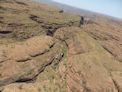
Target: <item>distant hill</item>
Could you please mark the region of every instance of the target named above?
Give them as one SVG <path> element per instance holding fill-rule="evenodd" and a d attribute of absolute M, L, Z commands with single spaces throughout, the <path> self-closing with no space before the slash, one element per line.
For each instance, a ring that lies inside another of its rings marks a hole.
<path fill-rule="evenodd" d="M 85 15 L 90 17 L 95 15 L 93 14 L 94 13 L 86 10 L 85 10 L 77 8 L 63 4 L 55 2 L 51 0 L 33 0 L 35 1 L 42 2 L 40 3 L 45 3 L 50 5 L 57 6 L 57 7 L 66 11 L 78 13 L 84 16 L 85 16 Z M 95 12 L 95 14 L 96 14 L 96 13 Z"/>
<path fill-rule="evenodd" d="M 90 11 L 78 8 L 72 6 L 68 6 L 68 5 L 55 2 L 52 0 L 35 0 L 33 1 L 38 1 L 39 2 L 48 4 L 53 6 L 57 6 L 59 8 L 69 12 L 73 12 L 81 15 L 82 16 L 84 16 L 90 18 L 95 18 L 100 16 L 101 17 L 106 18 L 111 20 L 112 19 L 114 21 L 118 21 L 122 22 L 122 19 L 117 18 L 110 16 L 102 14 L 95 12 Z"/>

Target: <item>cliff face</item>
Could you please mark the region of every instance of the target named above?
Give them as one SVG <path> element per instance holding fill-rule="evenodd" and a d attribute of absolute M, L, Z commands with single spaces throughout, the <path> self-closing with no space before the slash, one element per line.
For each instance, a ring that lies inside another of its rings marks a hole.
<path fill-rule="evenodd" d="M 122 92 L 122 22 L 103 16 L 97 16 L 93 18 L 90 16 L 86 16 L 84 25 L 80 26 L 80 16 L 76 14 L 66 12 L 44 4 L 39 4 L 35 2 L 24 0 L 0 0 L 0 92 Z"/>

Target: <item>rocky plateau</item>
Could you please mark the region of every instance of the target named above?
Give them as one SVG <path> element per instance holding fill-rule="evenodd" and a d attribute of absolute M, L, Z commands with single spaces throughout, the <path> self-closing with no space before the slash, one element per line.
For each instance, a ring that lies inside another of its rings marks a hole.
<path fill-rule="evenodd" d="M 53 6 L 43 3 L 38 3 L 34 1 L 28 0 L 0 0 L 0 92 L 122 92 L 122 22 L 114 18 L 110 18 L 106 16 L 99 15 L 93 16 L 96 14 L 90 15 L 82 13 L 78 14 L 74 12 L 68 12 L 57 7 L 58 6 Z M 84 17 L 84 24 L 81 25 L 81 18 L 82 14 Z"/>

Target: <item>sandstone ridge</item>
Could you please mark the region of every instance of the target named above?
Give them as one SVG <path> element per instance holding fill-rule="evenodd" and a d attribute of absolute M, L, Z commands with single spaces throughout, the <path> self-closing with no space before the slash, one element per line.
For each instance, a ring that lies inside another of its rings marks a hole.
<path fill-rule="evenodd" d="M 0 92 L 122 92 L 122 26 L 122 22 L 115 20 L 109 19 L 106 17 L 101 16 L 97 16 L 93 19 L 87 16 L 88 20 L 85 20 L 85 24 L 80 26 L 80 15 L 75 14 L 66 12 L 59 12 L 62 10 L 45 4 L 39 4 L 30 0 L 0 0 Z"/>

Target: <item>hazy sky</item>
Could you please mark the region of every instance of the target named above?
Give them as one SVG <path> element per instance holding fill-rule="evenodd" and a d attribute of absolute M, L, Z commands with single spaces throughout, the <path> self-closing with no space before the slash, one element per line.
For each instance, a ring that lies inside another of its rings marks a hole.
<path fill-rule="evenodd" d="M 65 4 L 73 6 L 84 9 L 92 11 L 101 13 L 116 17 L 117 17 L 122 19 L 122 0 L 52 0 L 54 1 Z"/>

